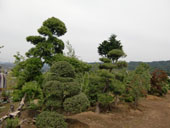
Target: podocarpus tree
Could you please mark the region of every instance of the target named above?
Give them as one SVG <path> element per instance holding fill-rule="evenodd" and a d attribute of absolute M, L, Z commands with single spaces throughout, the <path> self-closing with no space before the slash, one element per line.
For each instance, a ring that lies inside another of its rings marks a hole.
<path fill-rule="evenodd" d="M 51 65 L 53 60 L 53 56 L 57 54 L 57 53 L 61 53 L 62 55 L 64 48 L 64 44 L 62 40 L 57 37 L 59 37 L 65 34 L 67 30 L 65 24 L 60 20 L 54 17 L 51 17 L 44 21 L 42 26 L 38 29 L 38 33 L 41 35 L 35 36 L 29 36 L 26 38 L 28 42 L 32 42 L 31 43 L 36 46 L 32 48 L 26 53 L 27 57 L 37 57 L 44 61 L 42 62 L 45 63 L 46 63 Z"/>
<path fill-rule="evenodd" d="M 24 57 L 19 54 L 15 55 L 16 61 L 15 63 L 16 65 L 13 70 L 13 74 L 16 78 L 17 76 L 17 89 L 21 89 L 24 84 L 28 82 L 35 81 L 37 81 L 40 85 L 41 83 L 41 70 L 43 66 L 44 63 L 51 64 L 54 59 L 53 56 L 57 54 L 58 53 L 63 53 L 64 45 L 63 41 L 58 38 L 60 36 L 64 35 L 66 32 L 66 28 L 64 23 L 58 19 L 54 17 L 52 17 L 43 22 L 43 24 L 38 30 L 38 31 L 40 35 L 36 36 L 30 36 L 26 38 L 27 40 L 28 41 L 32 43 L 35 47 L 30 49 L 26 54 L 26 55 L 28 58 L 27 59 L 23 59 L 23 58 Z"/>

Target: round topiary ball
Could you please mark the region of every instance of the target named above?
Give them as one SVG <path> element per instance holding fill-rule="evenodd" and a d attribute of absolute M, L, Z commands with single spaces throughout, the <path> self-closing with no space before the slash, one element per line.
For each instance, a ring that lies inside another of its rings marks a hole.
<path fill-rule="evenodd" d="M 73 113 L 73 114 L 82 112 L 84 111 L 89 107 L 90 103 L 87 97 L 84 93 L 80 93 L 80 94 L 74 96 L 70 98 L 67 98 L 64 102 L 64 110 L 67 112 Z"/>
<path fill-rule="evenodd" d="M 51 67 L 51 69 L 50 69 L 52 73 L 53 73 L 59 77 L 74 77 L 75 75 L 75 71 L 71 64 L 67 63 L 69 62 L 63 61 L 58 61 L 60 62 L 55 62 Z"/>

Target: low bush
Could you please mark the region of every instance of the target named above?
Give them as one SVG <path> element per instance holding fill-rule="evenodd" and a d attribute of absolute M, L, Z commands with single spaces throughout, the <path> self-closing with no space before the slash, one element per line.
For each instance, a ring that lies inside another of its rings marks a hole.
<path fill-rule="evenodd" d="M 36 124 L 37 128 L 67 128 L 67 123 L 65 121 L 63 116 L 55 112 L 51 112 L 45 111 L 41 113 L 40 113 L 37 118 L 36 120 Z"/>
<path fill-rule="evenodd" d="M 18 128 L 19 126 L 19 119 L 17 118 L 13 119 L 7 119 L 6 121 L 5 128 Z"/>
<path fill-rule="evenodd" d="M 67 98 L 64 102 L 64 109 L 66 112 L 75 113 L 73 114 L 78 113 L 85 111 L 88 107 L 89 107 L 90 103 L 87 97 L 84 93 L 80 93 L 80 94 L 74 96 L 70 98 Z"/>
<path fill-rule="evenodd" d="M 151 83 L 151 87 L 150 92 L 151 94 L 160 95 L 160 96 L 165 95 L 168 91 L 168 77 L 166 73 L 164 71 L 160 70 L 155 70 L 152 74 Z"/>

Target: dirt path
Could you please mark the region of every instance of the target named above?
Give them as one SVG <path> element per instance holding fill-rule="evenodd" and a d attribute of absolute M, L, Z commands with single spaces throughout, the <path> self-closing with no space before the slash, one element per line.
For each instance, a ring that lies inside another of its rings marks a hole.
<path fill-rule="evenodd" d="M 127 107 L 119 107 L 121 108 L 119 112 L 115 112 L 106 114 L 98 114 L 91 112 L 86 112 L 72 116 L 70 117 L 79 121 L 80 121 L 78 126 L 75 124 L 69 126 L 69 128 L 170 128 L 170 93 L 165 97 L 161 98 L 153 96 L 148 96 L 148 98 L 140 101 L 140 111 L 138 110 L 128 109 L 128 111 L 127 112 Z"/>

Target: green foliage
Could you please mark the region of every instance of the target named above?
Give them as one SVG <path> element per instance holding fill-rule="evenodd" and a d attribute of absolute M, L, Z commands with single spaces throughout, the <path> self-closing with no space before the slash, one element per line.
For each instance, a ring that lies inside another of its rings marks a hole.
<path fill-rule="evenodd" d="M 143 87 L 145 88 L 146 92 L 147 93 L 150 89 L 151 86 L 150 81 L 151 77 L 150 73 L 150 69 L 149 65 L 145 63 L 143 63 L 139 64 L 139 66 L 135 69 L 135 73 L 140 75 L 140 76 L 142 80 Z"/>
<path fill-rule="evenodd" d="M 113 82 L 113 94 L 116 95 L 122 95 L 125 91 L 125 87 L 124 83 L 118 80 L 114 79 Z"/>
<path fill-rule="evenodd" d="M 134 102 L 135 106 L 135 108 L 138 104 L 139 98 L 145 96 L 146 96 L 146 95 L 150 89 L 151 85 L 150 87 L 150 80 L 151 76 L 149 70 L 149 66 L 147 64 L 141 63 L 136 69 L 135 71 L 132 71 L 128 73 L 128 76 L 126 80 L 126 93 L 124 95 L 124 100 L 128 102 Z"/>
<path fill-rule="evenodd" d="M 33 81 L 36 80 L 34 81 L 39 81 L 40 78 L 42 73 L 41 74 L 41 69 L 43 65 L 42 64 L 41 60 L 38 58 L 30 58 L 24 61 L 19 62 L 12 70 L 14 76 L 17 77 L 17 87 L 15 88 L 21 89 L 23 85 L 27 82 Z"/>
<path fill-rule="evenodd" d="M 102 61 L 104 63 L 111 63 L 111 60 L 109 58 L 103 57 L 98 60 Z"/>
<path fill-rule="evenodd" d="M 128 64 L 126 61 L 118 61 L 116 64 L 116 65 L 118 69 L 127 68 Z"/>
<path fill-rule="evenodd" d="M 113 95 L 110 93 L 111 94 L 107 94 L 103 93 L 105 94 L 98 94 L 98 99 L 99 103 L 100 103 L 104 106 L 106 106 L 112 103 L 113 103 L 114 99 Z"/>
<path fill-rule="evenodd" d="M 31 44 L 36 45 L 40 42 L 44 42 L 45 40 L 45 38 L 40 36 L 28 36 L 26 39 L 27 41 L 33 43 Z"/>
<path fill-rule="evenodd" d="M 67 98 L 64 102 L 64 110 L 67 112 L 73 113 L 73 114 L 82 112 L 84 111 L 89 107 L 90 103 L 86 95 L 82 93 L 79 94 L 74 96 L 70 98 Z"/>
<path fill-rule="evenodd" d="M 118 68 L 120 69 L 126 67 L 127 67 L 127 63 L 124 61 L 118 62 L 118 59 L 121 57 L 125 57 L 126 55 L 123 50 L 122 47 L 123 47 L 120 42 L 116 40 L 116 36 L 114 35 L 112 35 L 109 39 L 109 41 L 107 41 L 101 42 L 103 43 L 99 45 L 98 50 L 99 55 L 103 56 L 105 57 L 100 58 L 100 62 L 101 61 L 105 63 L 100 64 L 99 68 L 102 69 L 106 69 L 110 71 L 111 72 L 114 68 Z"/>
<path fill-rule="evenodd" d="M 67 128 L 67 123 L 65 121 L 63 116 L 55 112 L 51 112 L 45 111 L 41 113 L 40 113 L 37 118 L 36 120 L 36 124 L 37 128 Z"/>
<path fill-rule="evenodd" d="M 113 62 L 117 62 L 120 57 L 124 57 L 127 55 L 122 51 L 124 50 L 118 49 L 111 49 L 113 50 L 109 51 L 107 57 L 108 55 L 108 59 L 109 57 Z"/>
<path fill-rule="evenodd" d="M 23 94 L 21 90 L 15 89 L 12 94 L 12 100 L 16 102 L 16 101 L 20 101 L 23 96 Z"/>
<path fill-rule="evenodd" d="M 17 118 L 13 119 L 9 119 L 9 117 L 6 121 L 6 123 L 5 128 L 17 128 L 19 125 L 19 119 Z"/>
<path fill-rule="evenodd" d="M 117 67 L 115 66 L 117 65 L 110 63 L 102 63 L 104 64 L 100 64 L 99 67 L 100 69 L 104 69 L 111 70 Z"/>
<path fill-rule="evenodd" d="M 34 81 L 30 82 L 28 82 L 23 85 L 21 89 L 15 89 L 12 94 L 13 100 L 14 101 L 20 101 L 24 95 L 25 94 L 27 95 L 27 99 L 30 103 L 31 100 L 37 99 L 41 99 L 42 97 L 42 91 L 38 83 Z"/>
<path fill-rule="evenodd" d="M 65 24 L 60 20 L 54 17 L 51 17 L 44 21 L 42 26 L 38 29 L 38 34 L 39 32 L 40 36 L 28 36 L 26 39 L 34 45 L 36 46 L 32 48 L 26 53 L 27 57 L 36 57 L 41 59 L 42 61 L 43 59 L 43 63 L 51 64 L 53 62 L 54 58 L 53 58 L 55 54 L 61 53 L 62 55 L 64 48 L 64 44 L 62 40 L 58 39 L 58 37 L 63 35 L 67 32 Z"/>
<path fill-rule="evenodd" d="M 36 98 L 36 99 L 40 99 L 42 95 L 42 91 L 38 84 L 36 83 L 38 82 L 33 81 L 35 82 L 31 82 L 25 83 L 23 87 L 22 88 L 22 93 L 27 95 L 28 102 L 29 101 L 30 101 Z"/>
<path fill-rule="evenodd" d="M 78 73 L 82 72 L 83 73 L 90 70 L 91 66 L 88 64 L 82 61 L 81 61 L 74 57 L 70 57 L 64 56 L 62 54 L 58 54 L 54 56 L 54 61 L 56 62 L 61 61 L 65 61 L 71 64 L 74 68 L 76 73 Z"/>
<path fill-rule="evenodd" d="M 75 72 L 73 66 L 72 68 L 72 64 L 71 66 L 68 62 L 64 61 L 60 61 L 55 63 L 51 66 L 51 69 L 49 70 L 57 76 L 60 77 L 74 77 L 75 76 Z"/>
<path fill-rule="evenodd" d="M 122 47 L 124 46 L 122 46 L 120 41 L 116 40 L 116 35 L 111 35 L 111 36 L 107 42 L 106 40 L 101 43 L 98 48 L 98 51 L 99 55 L 103 56 L 108 57 L 108 55 L 109 51 L 110 51 L 114 49 L 118 49 L 122 50 Z"/>
<path fill-rule="evenodd" d="M 48 18 L 47 20 L 43 22 L 43 26 L 47 27 L 53 35 L 60 36 L 64 35 L 67 31 L 65 24 L 60 20 L 54 17 L 50 17 L 52 18 Z"/>
<path fill-rule="evenodd" d="M 50 70 L 51 72 L 47 74 L 43 85 L 43 92 L 45 97 L 44 99 L 44 103 L 47 109 L 51 110 L 58 109 L 63 109 L 63 104 L 66 98 L 69 98 L 75 95 L 79 94 L 80 90 L 80 85 L 75 80 L 75 74 L 74 69 L 68 62 L 62 61 L 58 61 L 60 62 L 57 62 L 52 65 Z"/>

